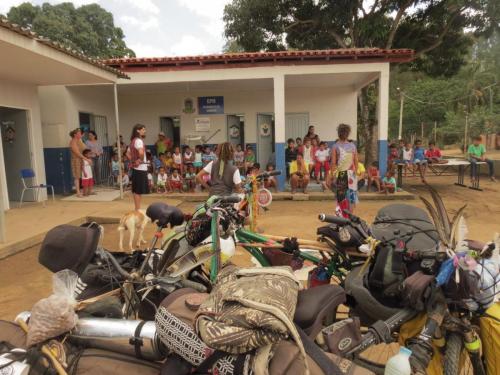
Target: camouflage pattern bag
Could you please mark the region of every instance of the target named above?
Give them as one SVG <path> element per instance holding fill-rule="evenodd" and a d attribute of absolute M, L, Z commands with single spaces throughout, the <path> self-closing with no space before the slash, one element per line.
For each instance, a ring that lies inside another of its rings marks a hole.
<path fill-rule="evenodd" d="M 207 300 L 200 306 L 196 318 L 196 331 L 205 344 L 212 348 L 234 354 L 246 353 L 255 350 L 274 344 L 291 336 L 296 343 L 304 359 L 306 358 L 305 350 L 293 322 L 300 282 L 296 279 L 290 267 L 275 267 L 239 269 L 235 267 L 226 267 L 219 275 L 216 284 Z M 304 360 L 307 375 L 308 371 L 307 362 Z"/>

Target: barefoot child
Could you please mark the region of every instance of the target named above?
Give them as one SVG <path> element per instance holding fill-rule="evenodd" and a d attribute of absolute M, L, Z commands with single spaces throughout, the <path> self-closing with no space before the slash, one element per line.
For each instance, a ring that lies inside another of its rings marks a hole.
<path fill-rule="evenodd" d="M 275 176 L 270 176 L 264 180 L 264 187 L 268 189 L 277 189 L 277 182 Z M 274 165 L 270 163 L 268 163 L 266 167 L 266 172 L 270 172 L 274 171 Z"/>
<path fill-rule="evenodd" d="M 85 159 L 83 159 L 82 177 L 83 195 L 87 196 L 92 194 L 92 188 L 94 183 L 92 169 L 92 165 L 90 161 L 90 157 L 91 151 L 90 149 L 85 149 L 82 153 Z"/>
<path fill-rule="evenodd" d="M 166 172 L 164 167 L 160 167 L 159 170 L 157 177 L 157 193 L 167 193 L 167 184 L 168 176 Z"/>
<path fill-rule="evenodd" d="M 181 177 L 179 173 L 179 170 L 175 169 L 174 169 L 171 176 L 170 181 L 170 187 L 172 192 L 174 192 L 176 190 L 180 193 L 182 189 L 182 182 Z"/>
<path fill-rule="evenodd" d="M 388 171 L 382 181 L 383 188 L 382 192 L 383 191 L 386 195 L 390 193 L 392 194 L 396 192 L 396 180 L 392 171 Z"/>

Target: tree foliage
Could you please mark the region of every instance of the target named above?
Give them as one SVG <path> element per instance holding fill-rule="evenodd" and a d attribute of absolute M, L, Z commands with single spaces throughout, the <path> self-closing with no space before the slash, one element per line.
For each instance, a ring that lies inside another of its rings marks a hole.
<path fill-rule="evenodd" d="M 234 41 L 247 51 L 297 49 L 355 48 L 364 47 L 393 48 L 411 48 L 415 50 L 417 58 L 410 68 L 436 75 L 454 75 L 463 63 L 471 40 L 470 36 L 464 33 L 464 29 L 472 30 L 476 34 L 489 34 L 499 26 L 500 10 L 497 0 L 378 0 L 371 1 L 352 0 L 234 0 L 224 9 L 225 33 L 227 38 Z"/>
<path fill-rule="evenodd" d="M 500 132 L 500 35 L 497 31 L 488 37 L 482 37 L 476 40 L 469 53 L 467 63 L 455 76 L 446 78 L 431 77 L 422 73 L 405 72 L 392 74 L 390 113 L 390 133 L 394 138 L 397 134 L 399 119 L 400 99 L 397 87 L 405 94 L 403 122 L 406 136 L 413 134 L 421 135 L 421 124 L 424 123 L 424 136 L 431 137 L 434 121 L 438 124 L 438 139 L 441 143 L 448 144 L 463 141 L 466 114 L 469 124 L 469 132 L 470 136 L 488 133 Z"/>
<path fill-rule="evenodd" d="M 31 29 L 38 34 L 63 44 L 71 48 L 79 51 L 90 57 L 97 58 L 108 58 L 130 56 L 135 56 L 134 52 L 126 46 L 122 29 L 114 26 L 113 15 L 97 4 L 84 5 L 77 8 L 70 2 L 53 5 L 46 3 L 36 6 L 26 2 L 16 7 L 12 7 L 7 15 L 9 21 Z"/>

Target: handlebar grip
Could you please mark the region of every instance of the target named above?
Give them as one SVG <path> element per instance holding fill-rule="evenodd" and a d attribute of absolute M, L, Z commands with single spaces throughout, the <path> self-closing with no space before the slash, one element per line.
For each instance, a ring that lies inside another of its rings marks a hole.
<path fill-rule="evenodd" d="M 231 196 L 226 196 L 220 197 L 219 202 L 229 204 L 239 203 L 241 201 L 241 197 L 236 195 L 229 195 Z"/>
<path fill-rule="evenodd" d="M 339 216 L 333 215 L 321 214 L 320 213 L 318 217 L 320 221 L 338 225 L 340 226 L 344 226 L 350 224 L 350 220 L 347 219 Z"/>

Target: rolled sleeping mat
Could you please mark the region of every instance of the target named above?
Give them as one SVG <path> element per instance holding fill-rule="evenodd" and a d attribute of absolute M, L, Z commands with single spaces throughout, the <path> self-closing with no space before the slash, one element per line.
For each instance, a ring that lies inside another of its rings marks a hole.
<path fill-rule="evenodd" d="M 76 327 L 69 333 L 69 340 L 74 343 L 89 348 L 102 349 L 137 357 L 136 358 L 154 361 L 162 360 L 166 358 L 166 351 L 157 334 L 155 322 L 151 321 L 147 321 L 99 318 L 84 318 L 78 320 Z"/>

